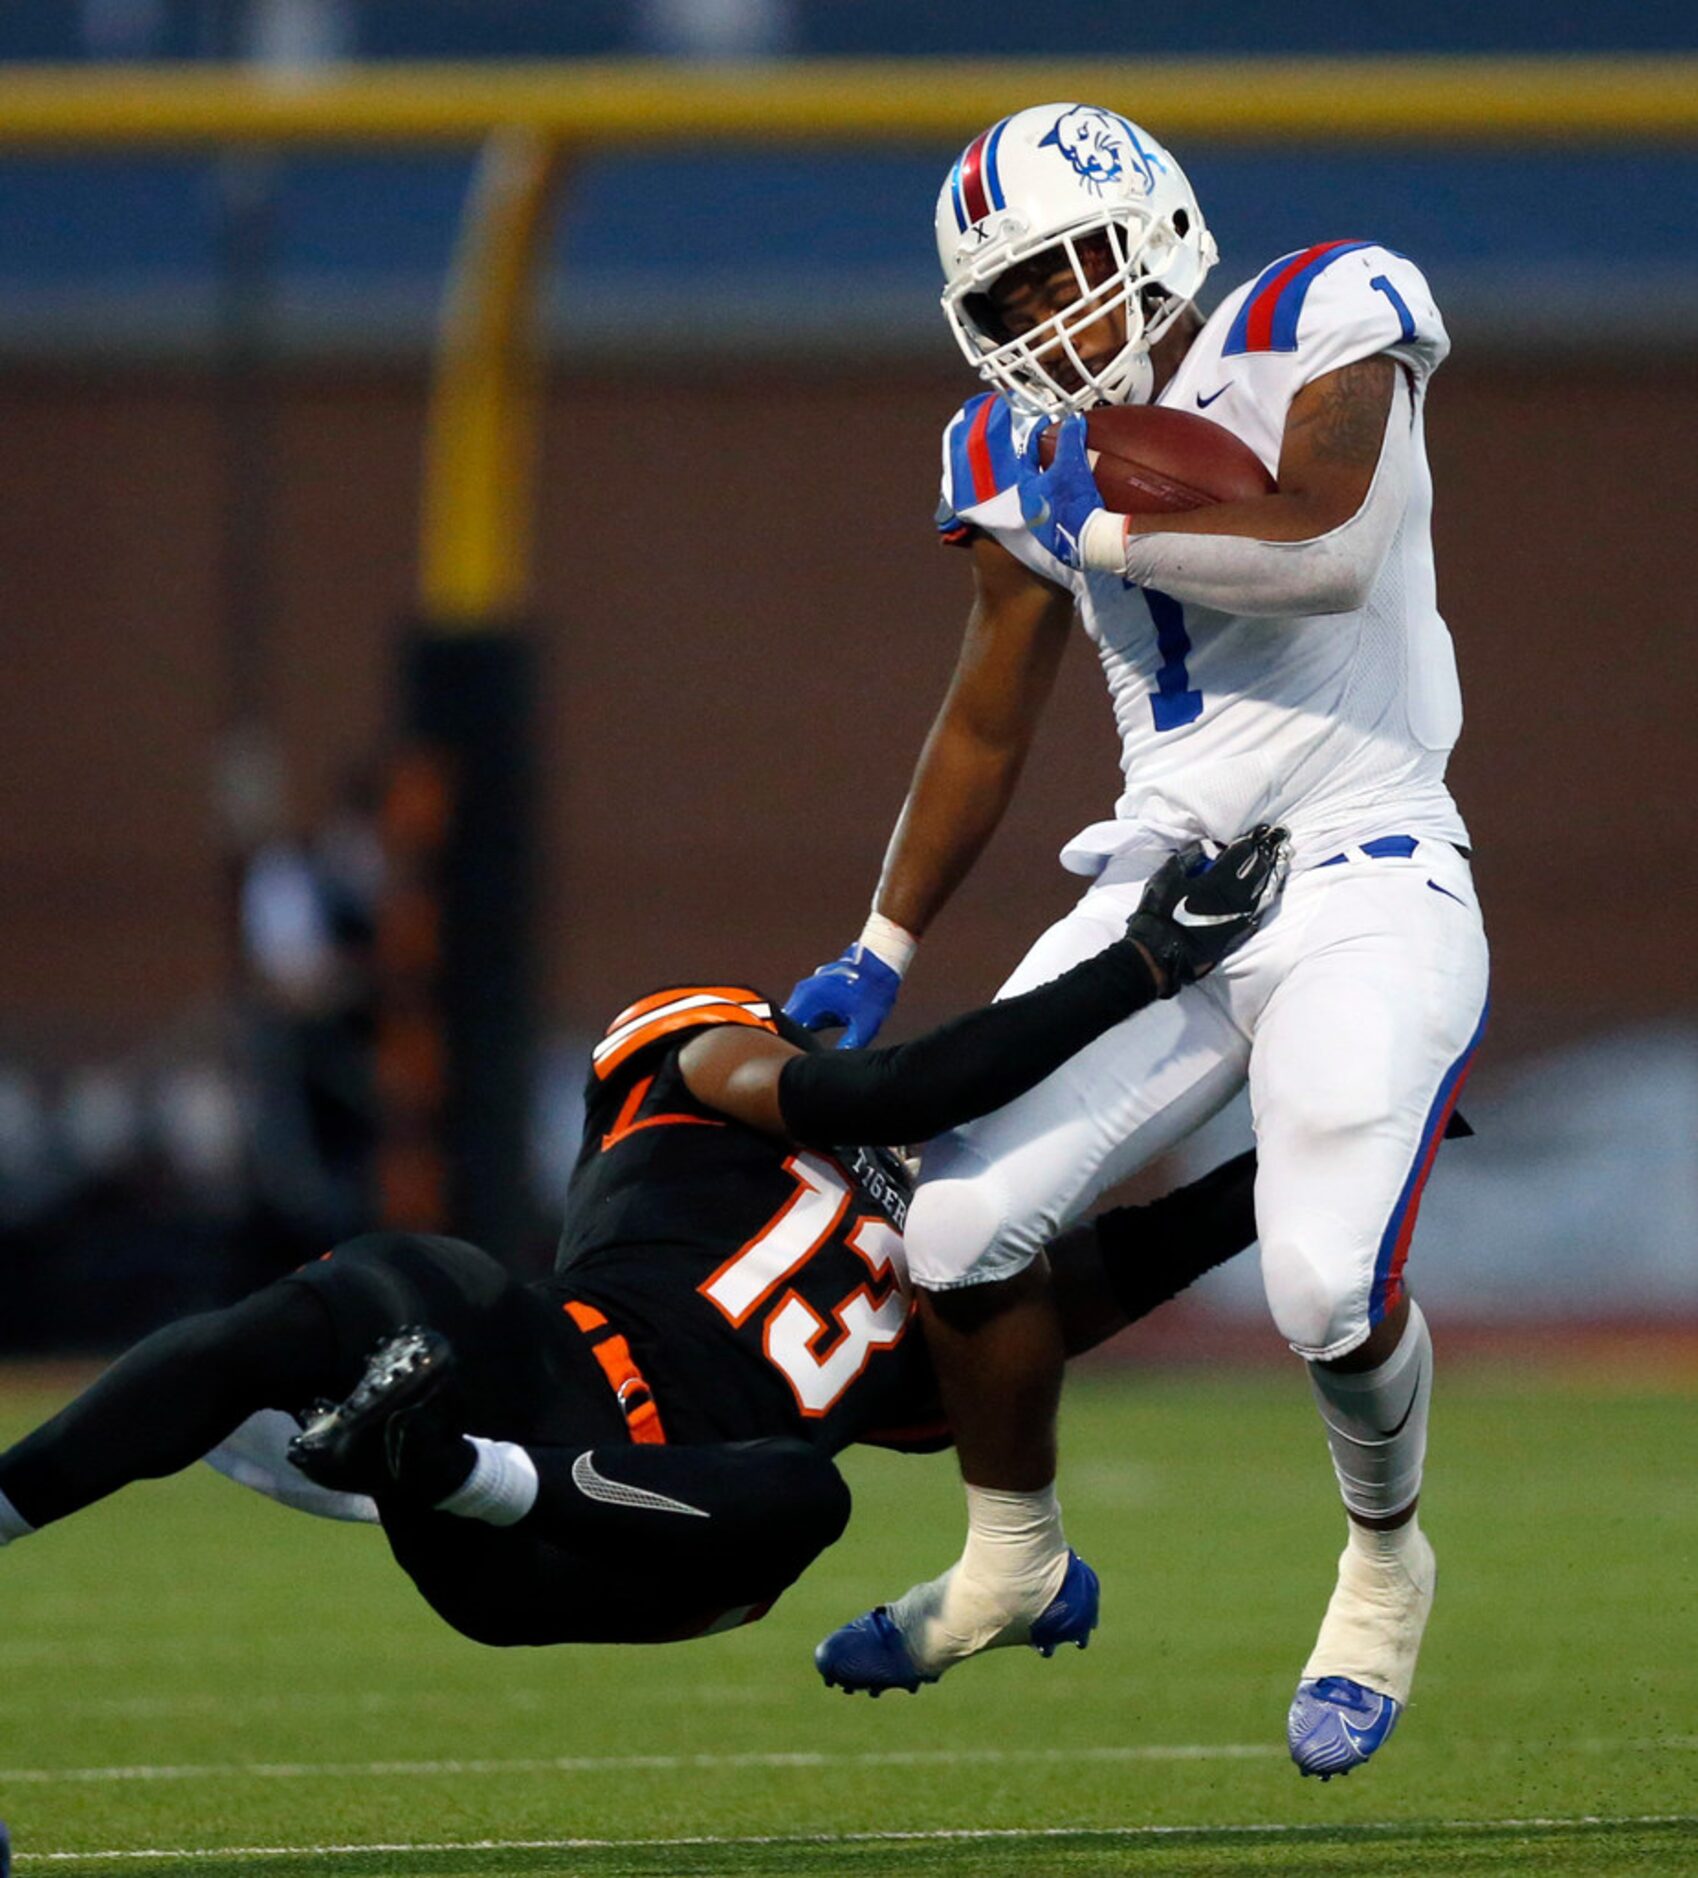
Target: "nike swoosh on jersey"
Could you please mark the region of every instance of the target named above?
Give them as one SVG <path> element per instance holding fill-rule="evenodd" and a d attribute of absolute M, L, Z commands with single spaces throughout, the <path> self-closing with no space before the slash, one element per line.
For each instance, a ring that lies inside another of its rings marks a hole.
<path fill-rule="evenodd" d="M 1206 397 L 1200 393 L 1196 394 L 1196 405 L 1199 410 L 1205 409 L 1223 395 L 1231 388 L 1232 380 L 1227 383 Z"/>
<path fill-rule="evenodd" d="M 1210 915 L 1189 911 L 1183 901 L 1173 907 L 1171 916 L 1177 924 L 1190 927 L 1203 927 L 1216 926 L 1241 920 L 1245 916 L 1238 912 L 1230 912 L 1218 915 Z"/>
<path fill-rule="evenodd" d="M 706 1510 L 662 1494 L 606 1478 L 595 1467 L 591 1452 L 585 1451 L 574 1460 L 571 1471 L 573 1482 L 587 1498 L 604 1504 L 638 1510 L 664 1512 L 707 1518 L 712 1517 Z"/>

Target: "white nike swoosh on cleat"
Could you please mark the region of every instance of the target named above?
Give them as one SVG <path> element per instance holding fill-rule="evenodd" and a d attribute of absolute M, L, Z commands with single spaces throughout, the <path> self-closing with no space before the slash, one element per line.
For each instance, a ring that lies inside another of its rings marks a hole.
<path fill-rule="evenodd" d="M 586 1497 L 600 1503 L 634 1509 L 658 1511 L 705 1518 L 712 1517 L 706 1510 L 665 1495 L 605 1478 L 595 1467 L 591 1452 L 585 1451 L 574 1460 L 571 1471 L 573 1482 Z"/>
<path fill-rule="evenodd" d="M 1352 1749 L 1366 1760 L 1372 1750 L 1363 1746 L 1367 1735 L 1361 1734 L 1347 1721 L 1340 1717 L 1339 1722 L 1340 1730 Z M 1370 1731 L 1377 1723 L 1380 1717 L 1376 1716 L 1373 1722 L 1368 1725 Z"/>

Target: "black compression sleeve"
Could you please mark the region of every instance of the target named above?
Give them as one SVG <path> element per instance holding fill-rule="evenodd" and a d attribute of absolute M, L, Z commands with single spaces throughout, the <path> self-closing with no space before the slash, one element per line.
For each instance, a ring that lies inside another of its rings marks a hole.
<path fill-rule="evenodd" d="M 1155 999 L 1156 977 L 1138 947 L 1123 938 L 1043 987 L 956 1018 L 908 1043 L 879 1049 L 825 1051 L 790 1060 L 779 1075 L 779 1103 L 789 1133 L 804 1146 L 917 1143 L 993 1110 L 1026 1092 L 1097 1036 Z"/>

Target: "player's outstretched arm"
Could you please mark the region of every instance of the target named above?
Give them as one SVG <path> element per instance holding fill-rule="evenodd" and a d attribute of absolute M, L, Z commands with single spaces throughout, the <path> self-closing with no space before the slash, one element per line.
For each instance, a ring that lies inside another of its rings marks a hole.
<path fill-rule="evenodd" d="M 949 690 L 921 752 L 901 815 L 889 842 L 869 924 L 857 943 L 795 987 L 785 1008 L 791 1018 L 811 1029 L 845 1025 L 844 1049 L 869 1044 L 888 1014 L 915 944 L 977 859 L 1007 807 L 1058 669 L 1072 617 L 1072 598 L 1030 572 L 1000 545 L 984 538 L 974 542 L 975 599 Z"/>
<path fill-rule="evenodd" d="M 698 1100 L 765 1132 L 814 1146 L 917 1142 L 983 1115 L 1025 1093 L 1093 1039 L 1159 997 L 1171 996 L 1205 974 L 1254 931 L 1283 884 L 1288 846 L 1285 830 L 1263 826 L 1231 843 L 1211 865 L 1195 847 L 1171 858 L 1151 881 L 1123 937 L 1045 986 L 952 1020 L 911 1042 L 882 1049 L 804 1053 L 767 1032 L 731 1025 L 706 1031 L 686 1044 L 679 1061 L 686 1083 Z"/>

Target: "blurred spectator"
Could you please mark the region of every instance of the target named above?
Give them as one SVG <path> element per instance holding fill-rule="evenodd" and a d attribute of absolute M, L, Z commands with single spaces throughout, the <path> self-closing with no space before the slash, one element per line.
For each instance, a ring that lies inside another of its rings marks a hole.
<path fill-rule="evenodd" d="M 212 1063 L 194 1062 L 171 1065 L 161 1073 L 153 1096 L 153 1124 L 160 1151 L 179 1188 L 196 1211 L 232 1220 L 240 1218 L 245 1196 L 246 1120 L 236 1088 Z"/>
<path fill-rule="evenodd" d="M 167 22 L 164 0 L 81 0 L 80 13 L 81 39 L 85 49 L 94 58 L 139 58 L 156 52 Z"/>
<path fill-rule="evenodd" d="M 120 1072 L 107 1066 L 92 1066 L 75 1071 L 66 1084 L 62 1102 L 62 1127 L 73 1158 L 88 1175 L 97 1180 L 116 1175 L 137 1158 L 142 1140 L 142 1118 L 137 1092 Z"/>
<path fill-rule="evenodd" d="M 254 1180 L 285 1255 L 307 1255 L 370 1224 L 371 1159 L 377 1131 L 371 1057 L 375 1025 L 374 936 L 383 869 L 373 781 L 363 776 L 348 780 L 326 822 L 313 832 L 270 840 L 253 851 L 243 874 L 240 912 L 254 1090 Z"/>
<path fill-rule="evenodd" d="M 795 50 L 796 22 L 792 0 L 642 0 L 637 11 L 637 35 L 644 50 L 686 59 L 744 59 L 779 56 Z"/>
<path fill-rule="evenodd" d="M 307 71 L 349 56 L 354 48 L 355 24 L 352 10 L 345 0 L 249 0 L 240 23 L 245 56 L 276 74 Z"/>
<path fill-rule="evenodd" d="M 0 1069 L 0 1228 L 8 1228 L 28 1220 L 47 1209 L 63 1183 L 63 1171 L 55 1167 L 50 1131 L 38 1079 L 23 1069 L 9 1066 Z"/>

